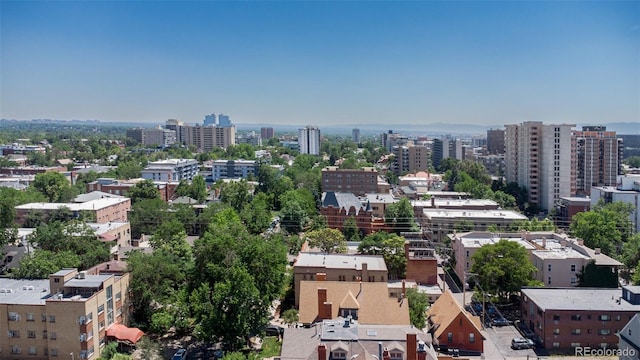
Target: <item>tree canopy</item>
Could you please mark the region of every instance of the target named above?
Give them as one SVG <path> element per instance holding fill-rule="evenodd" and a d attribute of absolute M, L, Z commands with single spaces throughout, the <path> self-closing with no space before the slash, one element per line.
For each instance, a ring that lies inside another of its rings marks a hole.
<path fill-rule="evenodd" d="M 407 261 L 404 251 L 404 247 L 405 239 L 398 235 L 385 232 L 375 232 L 364 237 L 358 247 L 359 254 L 374 255 L 382 255 L 388 268 L 390 279 L 401 279 L 405 277 Z"/>
<path fill-rule="evenodd" d="M 583 239 L 586 246 L 593 248 L 600 248 L 603 253 L 614 257 L 620 253 L 623 245 L 630 237 L 633 231 L 630 215 L 634 209 L 632 204 L 621 202 L 614 202 L 606 204 L 599 203 L 591 210 L 587 212 L 582 212 L 575 215 L 570 226 L 570 231 L 573 236 Z"/>
<path fill-rule="evenodd" d="M 322 252 L 329 253 L 346 253 L 347 249 L 345 236 L 338 230 L 329 228 L 323 228 L 306 233 L 305 235 L 308 240 L 311 247 L 316 247 L 320 248 Z"/>
<path fill-rule="evenodd" d="M 519 292 L 522 286 L 531 286 L 539 284 L 533 278 L 533 273 L 537 270 L 531 263 L 526 249 L 516 242 L 503 239 L 494 244 L 484 245 L 478 249 L 472 257 L 473 263 L 471 272 L 477 274 L 478 281 L 483 290 L 490 294 L 494 294 L 499 301 L 507 301 L 510 295 Z"/>

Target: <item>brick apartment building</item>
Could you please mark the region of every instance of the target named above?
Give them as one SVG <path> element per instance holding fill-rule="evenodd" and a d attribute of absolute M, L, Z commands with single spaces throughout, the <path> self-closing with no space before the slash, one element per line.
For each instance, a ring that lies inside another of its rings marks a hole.
<path fill-rule="evenodd" d="M 324 274 L 325 281 L 358 281 L 359 278 L 364 282 L 388 282 L 388 269 L 382 256 L 359 255 L 333 254 L 313 253 L 301 252 L 296 259 L 294 266 L 295 300 L 296 307 L 299 305 L 300 297 L 301 281 L 306 280 L 317 280 L 317 274 Z"/>
<path fill-rule="evenodd" d="M 126 196 L 129 190 L 137 183 L 146 180 L 141 178 L 126 180 L 120 180 L 109 178 L 99 178 L 97 181 L 91 182 L 86 185 L 87 192 L 100 191 L 111 194 L 116 195 Z M 160 194 L 160 198 L 164 201 L 172 200 L 175 196 L 175 192 L 179 183 L 178 181 L 167 182 L 163 181 L 153 181 Z"/>
<path fill-rule="evenodd" d="M 362 235 L 366 235 L 372 233 L 376 225 L 376 222 L 373 216 L 371 207 L 363 205 L 361 201 L 352 193 L 327 192 L 322 194 L 322 202 L 320 210 L 320 214 L 325 217 L 329 228 L 341 230 L 345 221 L 350 218 L 353 217 L 359 230 Z"/>
<path fill-rule="evenodd" d="M 368 193 L 374 193 L 378 192 L 378 171 L 372 167 L 364 167 L 360 169 L 340 169 L 335 166 L 329 166 L 322 169 L 322 192 L 349 192 L 359 196 L 363 196 Z"/>
<path fill-rule="evenodd" d="M 135 342 L 142 336 L 142 332 L 136 329 L 127 329 L 134 336 L 125 338 L 117 338 L 127 322 L 129 313 L 128 291 L 129 275 L 125 273 L 92 275 L 72 269 L 63 269 L 43 280 L 21 280 L 0 278 L 0 314 L 0 327 L 3 331 L 0 341 L 0 358 L 20 360 L 25 359 L 97 359 L 104 345 L 110 340 L 117 340 Z"/>
<path fill-rule="evenodd" d="M 617 334 L 640 310 L 640 286 L 625 286 L 621 289 L 567 288 L 523 288 L 521 292 L 521 317 L 523 322 L 535 335 L 540 344 L 547 350 L 555 352 L 574 353 L 576 347 L 606 348 L 617 348 L 619 340 Z"/>
<path fill-rule="evenodd" d="M 131 208 L 131 200 L 128 198 L 103 198 L 81 203 L 31 203 L 20 205 L 15 207 L 16 211 L 16 224 L 23 224 L 30 213 L 34 211 L 38 211 L 46 215 L 51 212 L 64 208 L 68 208 L 75 218 L 79 217 L 82 212 L 87 212 L 92 214 L 96 223 L 121 222 L 128 222 L 128 213 Z"/>

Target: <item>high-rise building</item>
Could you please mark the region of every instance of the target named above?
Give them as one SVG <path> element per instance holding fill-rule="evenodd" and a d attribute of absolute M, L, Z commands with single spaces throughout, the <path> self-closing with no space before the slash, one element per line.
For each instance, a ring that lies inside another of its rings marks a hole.
<path fill-rule="evenodd" d="M 213 126 L 217 125 L 217 115 L 214 113 L 213 113 L 209 115 L 205 115 L 205 117 L 203 123 L 204 126 Z"/>
<path fill-rule="evenodd" d="M 225 148 L 236 143 L 236 132 L 235 126 L 225 127 L 215 126 L 187 125 L 175 119 L 168 119 L 165 128 L 176 131 L 177 142 L 186 146 L 194 145 L 199 150 L 207 152 L 216 147 L 220 147 Z"/>
<path fill-rule="evenodd" d="M 170 146 L 176 143 L 176 130 L 165 129 L 158 127 L 159 128 L 144 129 L 144 135 L 142 143 L 149 146 L 156 146 L 165 147 Z"/>
<path fill-rule="evenodd" d="M 266 140 L 270 139 L 274 137 L 274 131 L 273 127 L 262 127 L 261 130 L 261 138 Z"/>
<path fill-rule="evenodd" d="M 506 125 L 505 140 L 505 173 L 507 182 L 515 182 L 528 188 L 529 202 L 537 205 L 540 209 L 549 210 L 562 197 L 575 195 L 575 181 L 576 173 L 572 165 L 575 159 L 575 143 L 571 133 L 574 125 L 562 124 L 545 125 L 541 122 L 532 121 L 519 124 Z"/>
<path fill-rule="evenodd" d="M 360 142 L 360 129 L 356 128 L 355 127 L 352 131 L 352 140 L 357 144 L 361 143 Z"/>
<path fill-rule="evenodd" d="M 393 151 L 394 157 L 394 161 L 391 167 L 394 174 L 401 175 L 409 172 L 424 171 L 429 169 L 429 149 L 425 146 L 394 146 Z"/>
<path fill-rule="evenodd" d="M 135 140 L 137 144 L 142 144 L 144 140 L 144 129 L 142 128 L 133 128 L 135 129 L 130 129 L 126 130 L 126 138 L 129 138 Z"/>
<path fill-rule="evenodd" d="M 615 131 L 606 131 L 606 127 L 602 126 L 584 126 L 582 131 L 575 131 L 574 134 L 576 146 L 576 190 L 578 195 L 589 195 L 591 191 L 591 187 L 615 186 L 617 182 L 617 175 L 622 174 L 622 156 L 623 148 L 622 139 L 617 139 Z"/>
<path fill-rule="evenodd" d="M 462 160 L 464 155 L 463 150 L 462 141 L 458 139 L 452 139 L 448 137 L 444 137 L 440 138 L 433 139 L 432 152 L 432 161 L 434 168 L 438 169 L 442 161 L 443 160 L 450 157 L 460 160 Z"/>
<path fill-rule="evenodd" d="M 505 130 L 501 129 L 488 129 L 487 132 L 487 149 L 488 153 L 493 155 L 504 154 L 505 150 Z"/>
<path fill-rule="evenodd" d="M 232 124 L 229 116 L 221 113 L 221 114 L 218 115 L 218 126 L 223 127 L 230 127 L 234 125 Z"/>
<path fill-rule="evenodd" d="M 299 129 L 298 138 L 299 150 L 301 154 L 320 155 L 320 131 L 318 127 L 309 125 L 304 128 Z"/>

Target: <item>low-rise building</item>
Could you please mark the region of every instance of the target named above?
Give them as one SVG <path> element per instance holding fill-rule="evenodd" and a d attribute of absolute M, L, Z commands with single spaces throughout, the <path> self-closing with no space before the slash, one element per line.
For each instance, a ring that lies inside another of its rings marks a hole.
<path fill-rule="evenodd" d="M 127 328 L 129 312 L 128 273 L 92 275 L 72 269 L 65 269 L 49 276 L 47 280 L 25 280 L 0 278 L 0 313 L 6 314 L 0 317 L 0 326 L 4 334 L 0 338 L 0 359 L 57 359 L 71 356 L 77 359 L 98 359 L 105 343 L 116 335 L 116 340 L 134 343 L 144 334 L 136 328 Z M 117 338 L 121 332 L 113 331 L 123 328 L 128 329 L 126 338 Z"/>
<path fill-rule="evenodd" d="M 371 208 L 368 203 L 366 207 L 353 193 L 347 193 L 327 192 L 322 194 L 322 201 L 320 210 L 320 214 L 326 218 L 328 228 L 342 230 L 345 221 L 350 218 L 354 219 L 361 235 L 366 235 L 374 231 L 375 221 Z"/>
<path fill-rule="evenodd" d="M 437 262 L 435 255 L 435 249 L 431 246 L 429 244 L 427 240 L 419 239 L 407 239 L 405 242 L 405 256 L 407 260 L 406 271 L 406 279 L 412 280 L 421 285 L 437 285 L 438 281 Z"/>
<path fill-rule="evenodd" d="M 23 204 L 15 207 L 16 211 L 16 224 L 23 224 L 30 212 L 37 211 L 43 213 L 43 215 L 47 215 L 52 212 L 63 208 L 67 208 L 71 212 L 74 217 L 78 218 L 84 212 L 91 214 L 97 223 L 120 222 L 128 222 L 128 213 L 131 208 L 131 200 L 128 198 L 102 198 L 81 203 L 33 203 Z"/>
<path fill-rule="evenodd" d="M 360 280 L 366 282 L 382 282 L 386 283 L 388 280 L 388 269 L 382 256 L 366 255 L 354 255 L 311 253 L 300 252 L 294 264 L 295 303 L 298 307 L 300 299 L 300 282 L 306 280 L 317 280 L 317 274 L 324 274 L 325 281 L 356 281 Z"/>
<path fill-rule="evenodd" d="M 625 286 L 621 289 L 583 288 L 522 288 L 521 293 L 521 317 L 523 322 L 534 334 L 540 345 L 549 351 L 576 354 L 576 349 L 593 348 L 616 348 L 620 339 L 616 336 L 625 326 L 640 310 L 640 286 Z"/>
<path fill-rule="evenodd" d="M 460 232 L 467 231 L 487 231 L 490 227 L 494 226 L 500 229 L 506 229 L 515 222 L 528 220 L 527 217 L 517 212 L 509 210 L 486 210 L 442 209 L 433 209 L 429 208 L 422 211 L 421 222 L 425 237 L 432 241 L 441 242 L 447 235 L 456 231 Z"/>
<path fill-rule="evenodd" d="M 618 334 L 619 340 L 618 347 L 620 360 L 637 360 L 640 356 L 640 336 L 637 335 L 640 334 L 640 312 L 632 318 Z"/>
<path fill-rule="evenodd" d="M 606 268 L 606 271 L 615 272 L 622 264 L 602 253 L 597 249 L 592 249 L 585 246 L 582 240 L 570 238 L 566 235 L 552 232 L 495 233 L 485 232 L 469 232 L 463 233 L 450 234 L 451 248 L 456 261 L 455 270 L 457 276 L 463 280 L 465 272 L 470 272 L 474 264 L 473 256 L 478 249 L 485 245 L 494 244 L 501 240 L 506 240 L 516 242 L 522 246 L 528 251 L 531 262 L 536 270 L 532 276 L 549 287 L 567 287 L 579 285 L 578 275 L 582 272 L 589 262 L 593 261 L 596 267 Z"/>
<path fill-rule="evenodd" d="M 310 328 L 287 328 L 284 333 L 281 352 L 279 358 L 285 360 L 373 359 L 387 360 L 395 359 L 418 360 L 436 360 L 440 358 L 433 348 L 430 335 L 410 325 L 366 325 L 352 319 L 336 318 L 338 319 L 325 320 Z"/>
<path fill-rule="evenodd" d="M 587 197 L 561 197 L 555 207 L 556 211 L 554 222 L 557 227 L 564 229 L 568 229 L 573 220 L 573 216 L 581 212 L 586 212 L 590 210 L 591 206 L 591 199 Z"/>
<path fill-rule="evenodd" d="M 141 177 L 144 179 L 148 179 L 156 181 L 171 181 L 192 180 L 199 173 L 199 164 L 197 160 L 191 159 L 169 159 L 152 162 L 149 162 L 147 166 L 141 172 Z"/>
<path fill-rule="evenodd" d="M 125 180 L 120 180 L 109 178 L 99 178 L 98 180 L 87 184 L 86 187 L 88 192 L 99 191 L 110 194 L 126 196 L 129 190 L 139 182 L 146 180 L 141 178 Z M 160 194 L 160 198 L 164 201 L 169 201 L 175 197 L 175 192 L 180 181 L 172 181 L 168 182 L 164 181 L 153 181 Z"/>
<path fill-rule="evenodd" d="M 364 167 L 360 169 L 340 169 L 336 166 L 329 166 L 322 169 L 322 192 L 343 192 L 352 193 L 358 196 L 362 196 L 367 193 L 374 193 L 378 192 L 378 171 L 373 167 Z"/>
<path fill-rule="evenodd" d="M 252 176 L 256 176 L 258 167 L 255 160 L 216 160 L 211 163 L 212 169 L 212 181 L 214 182 L 221 179 L 246 179 Z"/>
<path fill-rule="evenodd" d="M 442 294 L 427 310 L 427 316 L 430 327 L 430 332 L 434 340 L 434 347 L 438 348 L 442 351 L 448 349 L 458 349 L 467 353 L 475 353 L 479 354 L 484 352 L 482 328 L 480 318 L 469 313 L 461 306 L 449 290 L 445 290 Z"/>
<path fill-rule="evenodd" d="M 601 200 L 605 204 L 619 201 L 631 204 L 633 205 L 633 210 L 630 215 L 630 219 L 633 225 L 633 230 L 636 232 L 640 232 L 640 212 L 638 209 L 638 205 L 640 202 L 640 175 L 625 175 L 621 176 L 618 176 L 618 183 L 616 187 L 591 187 L 591 208 L 595 207 Z"/>

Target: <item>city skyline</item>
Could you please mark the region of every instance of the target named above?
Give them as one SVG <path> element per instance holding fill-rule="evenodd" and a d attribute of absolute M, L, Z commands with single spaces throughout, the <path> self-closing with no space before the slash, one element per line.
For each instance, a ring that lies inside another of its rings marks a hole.
<path fill-rule="evenodd" d="M 436 123 L 489 125 L 537 121 L 548 123 L 581 123 L 633 122 L 640 120 L 640 3 L 636 2 L 300 2 L 7 2 L 0 2 L 0 118 L 30 119 L 34 118 L 93 119 L 102 121 L 162 123 L 170 117 L 197 124 L 212 112 L 229 114 L 233 123 L 342 125 L 347 124 L 425 124 Z"/>

